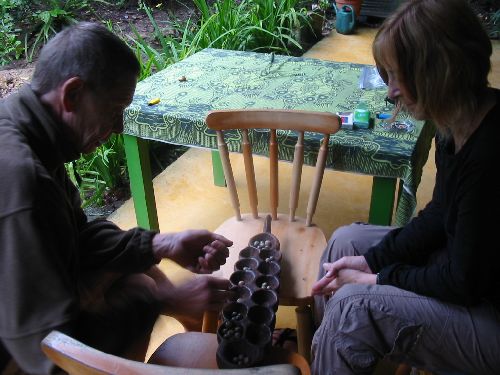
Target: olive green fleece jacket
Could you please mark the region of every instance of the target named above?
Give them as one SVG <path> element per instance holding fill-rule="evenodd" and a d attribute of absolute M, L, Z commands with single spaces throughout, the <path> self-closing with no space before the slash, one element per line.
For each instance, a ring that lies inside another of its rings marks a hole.
<path fill-rule="evenodd" d="M 120 230 L 116 225 L 106 220 L 89 222 L 81 208 L 78 191 L 67 176 L 64 163 L 76 159 L 79 155 L 64 133 L 65 126 L 54 118 L 48 109 L 44 107 L 29 85 L 24 85 L 19 91 L 0 102 L 0 339 L 15 340 L 38 336 L 63 326 L 70 327 L 79 314 L 79 298 L 77 286 L 80 275 L 89 270 L 110 270 L 124 272 L 139 272 L 145 270 L 155 263 L 151 247 L 153 232 L 137 228 L 127 231 Z"/>

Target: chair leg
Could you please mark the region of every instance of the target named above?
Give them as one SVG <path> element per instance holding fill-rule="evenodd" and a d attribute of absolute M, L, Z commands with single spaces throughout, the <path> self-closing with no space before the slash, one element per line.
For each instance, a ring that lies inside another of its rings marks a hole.
<path fill-rule="evenodd" d="M 205 333 L 216 333 L 218 324 L 218 312 L 216 311 L 205 311 L 203 317 L 202 332 Z"/>
<path fill-rule="evenodd" d="M 310 354 L 311 350 L 312 336 L 313 335 L 312 328 L 312 309 L 308 306 L 300 306 L 295 309 L 297 321 L 297 339 L 298 351 L 310 364 L 311 358 Z"/>
<path fill-rule="evenodd" d="M 410 375 L 412 371 L 412 367 L 409 365 L 402 363 L 400 364 L 399 364 L 396 370 L 394 375 Z"/>
<path fill-rule="evenodd" d="M 3 371 L 7 366 L 11 358 L 10 354 L 7 351 L 0 342 L 0 374 L 3 374 Z"/>
<path fill-rule="evenodd" d="M 149 346 L 151 335 L 149 334 L 140 338 L 124 351 L 120 356 L 130 360 L 135 361 L 144 362 L 146 358 L 147 351 Z"/>
<path fill-rule="evenodd" d="M 399 364 L 394 374 L 395 375 L 414 375 L 412 374 L 419 375 L 433 375 L 433 373 L 429 371 L 425 370 L 422 370 L 414 368 L 410 365 L 402 363 L 400 364 Z"/>

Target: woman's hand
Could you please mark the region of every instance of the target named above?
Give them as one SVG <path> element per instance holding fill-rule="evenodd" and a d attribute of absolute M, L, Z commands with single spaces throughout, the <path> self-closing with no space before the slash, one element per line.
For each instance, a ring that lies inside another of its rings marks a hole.
<path fill-rule="evenodd" d="M 372 273 L 368 265 L 364 256 L 345 256 L 333 263 L 326 263 L 322 266 L 327 272 L 324 276 L 331 277 L 337 277 L 338 271 L 345 268 L 350 269 L 361 271 L 367 273 Z"/>
<path fill-rule="evenodd" d="M 337 278 L 327 278 L 326 275 L 318 281 L 313 285 L 312 294 L 315 295 L 322 295 L 333 294 L 345 284 L 376 284 L 376 274 L 366 273 L 361 271 L 350 269 L 343 269 L 338 272 Z"/>
<path fill-rule="evenodd" d="M 337 291 L 342 286 L 348 283 L 371 284 L 376 284 L 376 275 L 372 274 L 364 256 L 346 256 L 333 263 L 327 263 L 323 264 L 326 274 L 312 286 L 312 295 L 318 295 L 331 294 Z"/>
<path fill-rule="evenodd" d="M 161 234 L 157 234 L 153 239 L 153 251 L 157 260 L 169 258 L 190 271 L 197 273 L 210 273 L 219 269 L 221 265 L 225 264 L 226 260 L 229 255 L 229 251 L 228 247 L 232 246 L 232 242 L 224 237 L 206 230 L 188 230 L 179 233 Z"/>

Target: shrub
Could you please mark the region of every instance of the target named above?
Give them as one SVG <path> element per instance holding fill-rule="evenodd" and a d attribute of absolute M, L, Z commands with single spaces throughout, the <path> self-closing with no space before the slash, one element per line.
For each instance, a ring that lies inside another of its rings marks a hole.
<path fill-rule="evenodd" d="M 148 43 L 131 24 L 133 35 L 125 37 L 125 41 L 134 51 L 141 65 L 139 81 L 155 72 L 183 59 L 204 48 L 214 48 L 291 53 L 290 47 L 301 48 L 297 40 L 293 37 L 295 30 L 307 23 L 306 9 L 296 10 L 297 0 L 243 0 L 239 3 L 229 0 L 216 0 L 211 7 L 206 0 L 193 0 L 201 16 L 196 22 L 190 19 L 183 23 L 172 21 L 178 37 L 164 35 L 154 18 L 152 9 L 141 0 L 138 5 L 146 14 L 153 27 L 154 39 L 159 43 L 159 48 Z M 70 174 L 78 185 L 85 206 L 92 204 L 102 204 L 105 191 L 115 188 L 121 184 L 126 177 L 125 156 L 121 136 L 115 136 L 91 155 L 84 155 L 75 163 L 67 166 Z M 163 147 L 162 151 L 177 157 L 186 149 L 171 145 L 166 152 Z M 114 27 L 109 21 L 105 24 L 112 32 Z M 159 162 L 153 154 L 153 160 Z"/>
<path fill-rule="evenodd" d="M 18 37 L 20 30 L 16 28 L 13 13 L 15 14 L 15 8 L 20 5 L 12 0 L 0 0 L 0 65 L 6 65 L 12 62 L 12 60 L 19 58 L 22 53 L 22 47 L 21 42 Z"/>
<path fill-rule="evenodd" d="M 203 48 L 213 48 L 267 52 L 275 52 L 285 54 L 290 54 L 302 48 L 298 40 L 298 30 L 302 27 L 309 26 L 309 19 L 305 8 L 296 9 L 299 4 L 297 0 L 243 0 L 239 3 L 232 0 L 217 0 L 210 6 L 207 0 L 193 0 L 200 14 L 199 20 L 194 21 L 190 19 L 183 23 L 173 22 L 173 26 L 178 37 L 164 35 L 155 20 L 151 9 L 144 2 L 140 1 L 140 7 L 147 15 L 153 27 L 155 40 L 161 45 L 159 49 L 151 45 L 134 30 L 134 37 L 129 37 L 128 44 L 135 50 L 142 67 L 141 78 L 145 78 L 152 73 L 195 53 Z"/>
<path fill-rule="evenodd" d="M 34 12 L 31 17 L 33 25 L 33 41 L 31 42 L 28 34 L 26 34 L 25 43 L 25 56 L 27 61 L 31 62 L 35 54 L 42 45 L 47 42 L 50 37 L 59 31 L 65 26 L 76 22 L 73 12 L 89 7 L 88 1 L 76 0 L 45 0 L 40 2 L 40 9 Z"/>
<path fill-rule="evenodd" d="M 298 0 L 243 0 L 237 4 L 234 0 L 216 0 L 211 7 L 206 0 L 193 0 L 200 14 L 200 18 L 194 21 L 190 19 L 183 23 L 172 21 L 177 37 L 164 34 L 155 20 L 152 9 L 142 1 L 138 1 L 141 10 L 145 12 L 153 28 L 153 35 L 160 47 L 155 46 L 146 41 L 132 25 L 133 36 L 126 36 L 124 40 L 134 51 L 141 65 L 140 81 L 153 73 L 185 58 L 204 48 L 215 48 L 269 52 L 276 52 L 290 54 L 293 50 L 302 48 L 295 38 L 297 29 L 308 24 L 307 12 L 304 8 L 296 9 Z M 103 196 L 106 191 L 120 186 L 126 178 L 125 156 L 121 136 L 114 136 L 108 142 L 91 154 L 82 156 L 79 160 L 67 167 L 75 183 L 79 186 L 84 206 L 103 203 Z M 186 149 L 170 145 L 169 153 L 177 158 Z M 114 26 L 109 20 L 106 25 L 113 32 Z M 159 162 L 153 154 L 153 160 Z M 164 147 L 161 152 L 166 153 Z"/>
<path fill-rule="evenodd" d="M 113 134 L 108 141 L 93 152 L 85 155 L 82 154 L 79 159 L 74 162 L 66 164 L 66 168 L 73 182 L 78 186 L 84 207 L 94 204 L 99 205 L 103 205 L 103 197 L 105 192 L 124 185 L 128 179 L 125 158 L 125 154 L 123 140 L 122 136 Z"/>

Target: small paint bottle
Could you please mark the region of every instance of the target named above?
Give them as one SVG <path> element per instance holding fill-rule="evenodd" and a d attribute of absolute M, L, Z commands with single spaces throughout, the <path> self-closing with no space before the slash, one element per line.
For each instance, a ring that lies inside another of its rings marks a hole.
<path fill-rule="evenodd" d="M 360 129 L 368 129 L 370 124 L 370 112 L 367 105 L 364 101 L 360 101 L 354 112 L 354 116 L 353 121 L 354 127 Z"/>

